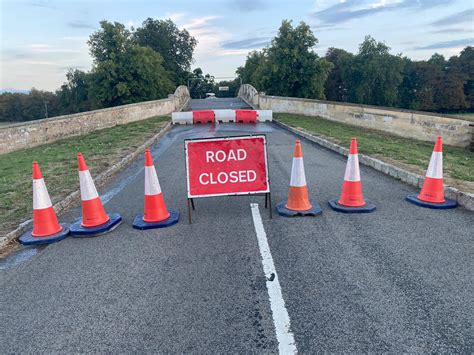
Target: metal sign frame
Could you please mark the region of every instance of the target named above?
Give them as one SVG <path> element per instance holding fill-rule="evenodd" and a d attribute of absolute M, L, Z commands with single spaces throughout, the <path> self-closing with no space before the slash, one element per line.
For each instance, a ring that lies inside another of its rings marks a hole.
<path fill-rule="evenodd" d="M 197 198 L 227 196 L 249 196 L 247 195 L 265 196 L 265 208 L 269 208 L 269 212 L 270 218 L 272 218 L 272 214 L 270 184 L 270 179 L 267 152 L 267 139 L 265 134 L 255 134 L 257 135 L 234 136 L 200 138 L 184 139 L 185 164 L 186 172 L 187 200 L 189 221 L 190 225 L 192 222 L 191 211 L 195 210 L 194 199 Z M 225 141 L 247 139 L 251 139 L 253 138 L 263 138 L 265 164 L 266 180 L 267 189 L 262 191 L 248 192 L 222 193 L 217 194 L 195 195 L 190 195 L 189 163 L 188 156 L 188 143 L 207 141 Z"/>

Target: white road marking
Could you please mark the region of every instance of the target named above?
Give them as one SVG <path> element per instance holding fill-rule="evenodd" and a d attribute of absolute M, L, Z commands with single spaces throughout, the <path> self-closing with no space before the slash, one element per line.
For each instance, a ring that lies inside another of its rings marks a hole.
<path fill-rule="evenodd" d="M 276 332 L 276 337 L 279 344 L 279 354 L 297 353 L 297 350 L 293 334 L 290 328 L 290 320 L 282 294 L 281 288 L 269 246 L 260 213 L 258 204 L 252 202 L 251 207 L 253 220 L 263 265 L 264 273 L 267 278 L 266 284 L 269 296 L 273 320 Z M 274 277 L 271 281 L 268 279 L 273 273 Z"/>

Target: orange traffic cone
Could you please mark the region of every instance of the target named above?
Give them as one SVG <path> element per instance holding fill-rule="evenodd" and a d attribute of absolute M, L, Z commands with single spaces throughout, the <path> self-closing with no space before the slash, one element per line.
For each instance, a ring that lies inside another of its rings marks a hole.
<path fill-rule="evenodd" d="M 358 157 L 357 143 L 356 138 L 352 138 L 345 172 L 341 195 L 339 200 L 330 200 L 329 204 L 331 208 L 337 211 L 347 213 L 367 213 L 372 212 L 377 208 L 374 204 L 365 201 L 363 197 Z"/>
<path fill-rule="evenodd" d="M 93 236 L 110 231 L 118 226 L 121 221 L 121 216 L 118 214 L 111 214 L 110 216 L 106 214 L 92 178 L 82 154 L 78 153 L 77 155 L 82 205 L 82 220 L 75 223 L 71 226 L 71 234 L 74 236 Z"/>
<path fill-rule="evenodd" d="M 150 150 L 147 148 L 145 152 L 145 186 L 144 209 L 144 215 L 140 215 L 136 216 L 133 222 L 133 227 L 140 230 L 166 227 L 177 223 L 179 219 L 179 212 L 170 209 L 168 210 L 165 203 L 155 168 L 153 162 Z"/>
<path fill-rule="evenodd" d="M 442 137 L 438 136 L 436 141 L 425 178 L 423 186 L 419 195 L 411 194 L 406 197 L 408 201 L 420 206 L 436 209 L 443 209 L 454 208 L 457 206 L 457 202 L 453 200 L 445 199 L 444 195 L 443 170 Z"/>
<path fill-rule="evenodd" d="M 40 168 L 36 160 L 33 164 L 32 172 L 33 184 L 33 229 L 24 234 L 19 238 L 19 242 L 26 245 L 41 244 L 47 244 L 58 241 L 65 238 L 69 233 L 69 225 L 65 224 L 59 224 L 46 187 Z"/>
<path fill-rule="evenodd" d="M 304 168 L 303 155 L 300 140 L 296 140 L 292 165 L 290 184 L 287 203 L 283 202 L 277 205 L 277 211 L 280 215 L 290 217 L 290 216 L 305 215 L 318 215 L 322 213 L 322 210 L 316 202 L 310 200 L 308 194 L 308 190 L 306 181 Z"/>

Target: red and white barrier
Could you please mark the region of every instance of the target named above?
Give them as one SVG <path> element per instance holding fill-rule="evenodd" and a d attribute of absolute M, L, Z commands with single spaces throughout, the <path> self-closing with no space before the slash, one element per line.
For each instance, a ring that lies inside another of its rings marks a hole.
<path fill-rule="evenodd" d="M 272 110 L 243 110 L 222 109 L 218 110 L 206 110 L 198 111 L 176 112 L 172 112 L 172 124 L 190 124 L 213 123 L 229 123 L 233 122 L 238 123 L 251 123 L 272 121 Z"/>

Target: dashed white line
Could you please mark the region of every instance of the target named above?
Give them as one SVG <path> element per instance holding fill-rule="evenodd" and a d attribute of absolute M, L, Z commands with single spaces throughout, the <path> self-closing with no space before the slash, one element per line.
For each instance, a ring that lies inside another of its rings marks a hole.
<path fill-rule="evenodd" d="M 296 353 L 297 351 L 293 333 L 290 329 L 290 320 L 282 294 L 277 272 L 276 271 L 264 228 L 260 213 L 258 204 L 252 202 L 251 207 L 252 215 L 262 261 L 264 273 L 267 277 L 266 284 L 270 301 L 271 310 L 276 333 L 276 337 L 279 344 L 278 348 L 280 354 Z"/>

